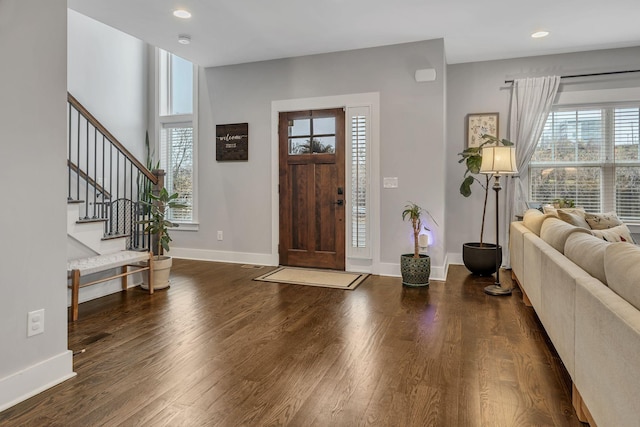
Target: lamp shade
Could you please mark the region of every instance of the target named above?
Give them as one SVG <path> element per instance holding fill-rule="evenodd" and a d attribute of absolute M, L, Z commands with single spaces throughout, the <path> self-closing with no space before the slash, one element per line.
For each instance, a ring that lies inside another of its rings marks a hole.
<path fill-rule="evenodd" d="M 515 148 L 512 146 L 493 146 L 491 147 L 484 147 L 482 150 L 482 161 L 480 171 L 480 173 L 491 174 L 513 174 L 517 173 L 517 169 L 515 155 Z"/>

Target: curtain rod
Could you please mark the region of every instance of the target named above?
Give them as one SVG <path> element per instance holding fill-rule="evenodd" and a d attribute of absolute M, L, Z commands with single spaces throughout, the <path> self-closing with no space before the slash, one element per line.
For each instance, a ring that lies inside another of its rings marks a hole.
<path fill-rule="evenodd" d="M 616 71 L 596 73 L 584 74 L 568 75 L 559 77 L 562 79 L 571 78 L 588 77 L 608 75 L 624 74 L 629 73 L 639 73 L 640 71 L 640 70 L 626 70 L 622 71 Z M 505 80 L 505 84 L 513 84 L 515 80 L 511 79 L 513 80 Z"/>

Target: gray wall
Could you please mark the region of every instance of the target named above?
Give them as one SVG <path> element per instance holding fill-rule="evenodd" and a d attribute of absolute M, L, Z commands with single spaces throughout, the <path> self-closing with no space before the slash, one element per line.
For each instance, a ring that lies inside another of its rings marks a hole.
<path fill-rule="evenodd" d="M 0 4 L 0 92 L 3 100 L 0 104 L 0 157 L 0 180 L 3 184 L 4 207 L 0 212 L 0 233 L 3 243 L 0 247 L 0 405 L 1 410 L 39 389 L 48 387 L 72 375 L 72 357 L 67 348 L 66 271 L 66 159 L 66 0 L 3 0 Z M 43 334 L 27 338 L 27 312 L 45 309 L 45 330 Z"/>
<path fill-rule="evenodd" d="M 147 45 L 142 41 L 72 10 L 68 8 L 68 91 L 94 115 L 104 126 L 140 160 L 145 164 L 146 154 L 144 148 L 145 131 L 147 130 L 147 81 L 148 77 L 147 54 Z"/>
<path fill-rule="evenodd" d="M 640 69 L 640 47 L 632 48 L 604 50 L 577 53 L 460 64 L 448 66 L 447 122 L 446 175 L 446 209 L 448 221 L 446 246 L 449 253 L 449 260 L 459 261 L 462 243 L 479 240 L 481 221 L 482 199 L 483 191 L 475 184 L 474 193 L 468 200 L 461 196 L 458 190 L 465 168 L 457 163 L 458 158 L 457 154 L 464 149 L 465 116 L 470 113 L 491 112 L 500 112 L 500 137 L 507 137 L 510 90 L 510 85 L 503 83 L 507 79 L 551 75 L 569 75 L 619 70 Z M 562 80 L 560 91 L 583 91 L 603 88 L 640 86 L 640 74 L 631 74 L 621 77 L 604 77 Z M 485 238 L 495 243 L 495 222 L 494 195 L 490 193 L 487 214 L 488 221 L 485 231 Z"/>
<path fill-rule="evenodd" d="M 267 254 L 271 252 L 271 193 L 276 190 L 271 187 L 271 101 L 372 92 L 380 92 L 380 175 L 399 177 L 399 189 L 381 191 L 380 215 L 381 221 L 381 263 L 398 264 L 400 254 L 412 250 L 409 225 L 401 221 L 401 211 L 408 200 L 415 201 L 430 211 L 441 226 L 434 231 L 436 245 L 432 252 L 434 265 L 444 265 L 444 174 L 445 70 L 443 40 L 433 40 L 406 44 L 206 69 L 201 74 L 199 96 L 199 232 L 175 231 L 173 235 L 175 248 L 190 248 L 212 251 Z M 215 162 L 215 124 L 249 122 L 249 162 Z M 415 69 L 435 68 L 438 76 L 435 82 L 417 84 L 414 78 Z M 216 240 L 216 230 L 223 230 L 225 238 L 220 242 Z M 372 184 L 381 187 L 381 180 Z"/>

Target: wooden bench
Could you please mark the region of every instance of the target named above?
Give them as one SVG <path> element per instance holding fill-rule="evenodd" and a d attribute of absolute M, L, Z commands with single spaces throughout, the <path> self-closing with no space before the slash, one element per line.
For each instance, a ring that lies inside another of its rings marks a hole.
<path fill-rule="evenodd" d="M 89 257 L 68 261 L 67 265 L 68 277 L 72 282 L 68 287 L 72 289 L 71 318 L 72 322 L 78 320 L 78 304 L 79 288 L 88 286 L 118 278 L 122 279 L 122 289 L 127 290 L 128 286 L 127 279 L 128 275 L 138 272 L 146 270 L 149 287 L 149 294 L 153 294 L 154 290 L 153 285 L 153 272 L 152 263 L 153 254 L 149 252 L 123 251 L 113 253 Z M 80 278 L 92 274 L 102 272 L 121 267 L 120 273 L 107 277 L 85 283 L 80 284 Z M 132 271 L 127 267 L 133 267 Z"/>

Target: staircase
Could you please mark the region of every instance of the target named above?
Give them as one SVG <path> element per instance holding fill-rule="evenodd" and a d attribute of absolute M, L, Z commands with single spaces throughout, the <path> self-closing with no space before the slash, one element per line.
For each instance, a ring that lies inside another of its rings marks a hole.
<path fill-rule="evenodd" d="M 67 163 L 68 167 L 67 260 L 71 260 L 96 255 L 108 254 L 123 250 L 149 251 L 151 244 L 151 236 L 139 222 L 148 218 L 148 207 L 143 203 L 149 200 L 147 195 L 162 188 L 164 172 L 160 170 L 151 171 L 137 159 L 82 105 L 72 95 L 68 93 L 68 150 Z M 118 280 L 80 290 L 80 302 L 122 290 Z M 132 285 L 140 282 L 133 276 Z"/>

